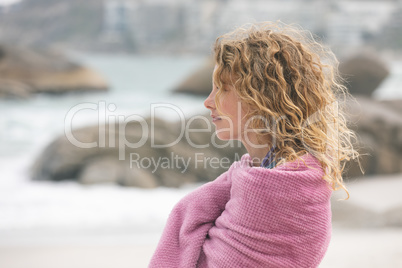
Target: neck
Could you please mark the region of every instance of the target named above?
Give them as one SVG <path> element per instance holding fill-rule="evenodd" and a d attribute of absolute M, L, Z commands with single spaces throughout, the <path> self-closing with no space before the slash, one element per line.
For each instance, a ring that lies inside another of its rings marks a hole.
<path fill-rule="evenodd" d="M 259 144 L 256 136 L 255 133 L 251 133 L 248 135 L 248 139 L 243 139 L 242 142 L 251 158 L 253 167 L 254 166 L 260 166 L 264 158 L 268 152 L 271 148 L 272 145 L 271 142 L 265 142 L 267 146 L 263 146 L 263 144 Z M 255 135 L 250 135 L 253 134 Z"/>

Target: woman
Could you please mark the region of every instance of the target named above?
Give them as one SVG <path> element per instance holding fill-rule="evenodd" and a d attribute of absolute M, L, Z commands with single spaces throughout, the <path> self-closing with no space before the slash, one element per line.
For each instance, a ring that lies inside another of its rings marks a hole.
<path fill-rule="evenodd" d="M 156 251 L 150 263 L 151 267 L 317 267 L 321 261 L 329 244 L 331 232 L 331 219 L 330 198 L 332 190 L 344 187 L 341 174 L 345 162 L 358 156 L 352 145 L 354 133 L 347 128 L 345 120 L 337 104 L 339 97 L 346 95 L 337 75 L 337 63 L 332 54 L 300 30 L 267 23 L 262 23 L 240 28 L 217 39 L 214 48 L 216 66 L 213 73 L 213 89 L 204 104 L 209 110 L 219 138 L 223 140 L 241 140 L 248 152 L 240 161 L 233 163 L 229 170 L 213 181 L 202 186 L 181 200 L 172 211 Z"/>

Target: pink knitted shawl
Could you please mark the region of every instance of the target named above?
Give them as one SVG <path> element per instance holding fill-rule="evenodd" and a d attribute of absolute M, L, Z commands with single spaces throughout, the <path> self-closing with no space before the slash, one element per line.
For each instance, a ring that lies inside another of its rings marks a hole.
<path fill-rule="evenodd" d="M 229 170 L 212 182 L 205 184 L 182 199 L 173 209 L 149 267 L 173 268 L 202 267 L 226 267 L 230 268 L 241 267 L 317 267 L 326 252 L 331 237 L 331 212 L 330 203 L 331 189 L 323 179 L 323 171 L 318 161 L 309 154 L 304 155 L 301 160 L 280 165 L 273 169 L 250 166 L 250 157 L 247 153 L 240 161 L 233 163 Z"/>

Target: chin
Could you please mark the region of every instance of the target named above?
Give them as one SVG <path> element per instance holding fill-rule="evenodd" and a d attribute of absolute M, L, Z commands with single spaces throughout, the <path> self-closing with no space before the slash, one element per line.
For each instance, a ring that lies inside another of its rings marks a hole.
<path fill-rule="evenodd" d="M 232 136 L 230 131 L 224 131 L 218 132 L 217 130 L 216 135 L 219 139 L 223 141 L 234 140 L 238 140 L 233 134 Z"/>
<path fill-rule="evenodd" d="M 217 136 L 220 140 L 225 141 L 230 140 L 230 135 L 229 135 L 225 133 L 217 133 Z"/>

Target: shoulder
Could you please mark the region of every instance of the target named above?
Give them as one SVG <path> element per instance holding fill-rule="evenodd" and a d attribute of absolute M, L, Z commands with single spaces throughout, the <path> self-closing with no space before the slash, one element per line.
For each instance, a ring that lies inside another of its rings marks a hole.
<path fill-rule="evenodd" d="M 250 165 L 250 155 L 246 154 L 242 156 L 241 160 L 233 163 L 229 170 L 230 173 L 240 174 L 250 176 L 257 178 L 264 178 L 273 176 L 278 175 L 285 176 L 300 177 L 298 176 L 304 177 L 305 176 L 311 179 L 323 178 L 324 171 L 319 161 L 315 157 L 310 154 L 306 154 L 296 160 L 292 162 L 286 162 L 272 169 L 269 169 L 261 167 L 254 167 Z"/>
<path fill-rule="evenodd" d="M 242 157 L 240 161 L 234 163 L 231 168 L 230 178 L 233 184 L 243 187 L 247 186 L 255 189 L 268 190 L 271 194 L 274 190 L 279 193 L 282 192 L 302 194 L 306 193 L 310 194 L 316 192 L 326 193 L 326 195 L 330 195 L 332 192 L 327 182 L 323 179 L 324 171 L 320 163 L 315 157 L 310 154 L 306 154 L 296 161 L 290 162 L 286 162 L 272 169 L 268 169 L 260 167 L 250 167 L 250 156 L 247 154 Z"/>

